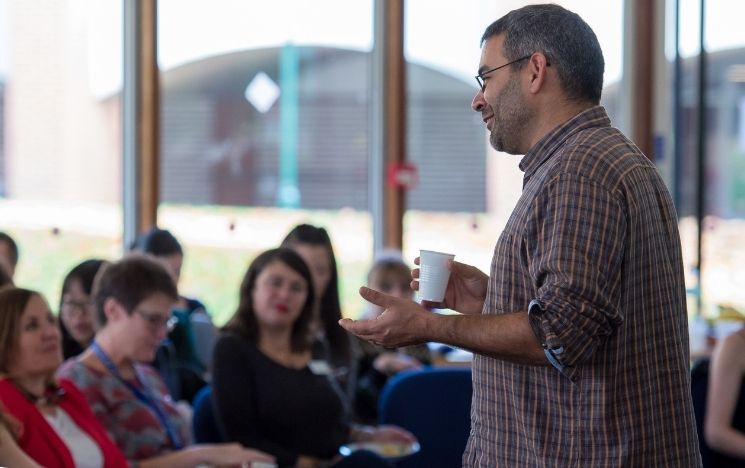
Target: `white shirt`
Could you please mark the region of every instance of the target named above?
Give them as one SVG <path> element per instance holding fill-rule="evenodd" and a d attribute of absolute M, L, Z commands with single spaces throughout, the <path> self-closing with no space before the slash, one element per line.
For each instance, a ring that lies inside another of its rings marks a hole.
<path fill-rule="evenodd" d="M 44 415 L 47 421 L 65 443 L 71 454 L 74 464 L 78 468 L 101 468 L 104 464 L 103 454 L 100 448 L 91 437 L 76 424 L 65 411 L 60 408 L 56 408 L 55 415 Z"/>

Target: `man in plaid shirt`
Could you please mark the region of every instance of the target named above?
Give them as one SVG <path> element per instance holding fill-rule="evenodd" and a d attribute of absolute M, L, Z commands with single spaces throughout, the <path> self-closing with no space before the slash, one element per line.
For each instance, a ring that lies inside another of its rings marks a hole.
<path fill-rule="evenodd" d="M 688 331 L 681 253 L 676 214 L 668 192 L 653 163 L 611 123 L 604 109 L 599 106 L 605 62 L 595 34 L 579 16 L 556 5 L 534 5 L 515 10 L 488 26 L 482 38 L 482 53 L 477 80 L 480 88 L 471 105 L 483 117 L 494 149 L 513 154 L 525 154 L 519 165 L 524 174 L 522 195 L 495 247 L 490 275 L 459 262 L 450 262 L 451 277 L 443 304 L 424 304 L 452 308 L 461 315 L 436 315 L 415 303 L 361 288 L 362 297 L 387 309 L 378 319 L 369 321 L 341 320 L 341 326 L 367 340 L 393 347 L 435 340 L 474 351 L 471 434 L 462 462 L 467 467 L 614 467 L 618 466 L 691 467 L 701 466 L 690 394 Z"/>

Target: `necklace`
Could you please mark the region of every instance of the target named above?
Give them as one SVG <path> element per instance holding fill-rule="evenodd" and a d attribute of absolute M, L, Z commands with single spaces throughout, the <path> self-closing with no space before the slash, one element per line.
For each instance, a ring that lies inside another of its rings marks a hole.
<path fill-rule="evenodd" d="M 51 381 L 46 384 L 44 394 L 40 396 L 33 393 L 12 379 L 10 380 L 19 392 L 30 402 L 36 405 L 44 406 L 47 405 L 56 405 L 65 394 L 65 390 L 57 385 L 55 381 Z"/>

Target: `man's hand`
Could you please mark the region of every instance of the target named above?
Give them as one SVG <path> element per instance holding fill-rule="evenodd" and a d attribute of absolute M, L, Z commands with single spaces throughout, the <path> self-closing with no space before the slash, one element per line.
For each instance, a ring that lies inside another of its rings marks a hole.
<path fill-rule="evenodd" d="M 448 308 L 464 314 L 481 314 L 486 295 L 488 282 L 488 276 L 475 267 L 451 260 L 447 262 L 450 275 L 444 299 L 441 303 L 435 303 L 423 300 L 422 305 L 429 308 Z M 415 267 L 412 271 L 412 277 L 411 288 L 419 291 L 419 281 L 420 269 Z M 421 263 L 418 256 L 414 262 L 417 266 Z"/>
<path fill-rule="evenodd" d="M 366 287 L 361 287 L 359 291 L 361 296 L 368 301 L 383 308 L 384 312 L 375 319 L 354 321 L 346 318 L 339 321 L 340 325 L 350 332 L 374 344 L 391 348 L 395 348 L 430 341 L 426 333 L 428 321 L 436 316 L 413 301 L 394 297 Z"/>

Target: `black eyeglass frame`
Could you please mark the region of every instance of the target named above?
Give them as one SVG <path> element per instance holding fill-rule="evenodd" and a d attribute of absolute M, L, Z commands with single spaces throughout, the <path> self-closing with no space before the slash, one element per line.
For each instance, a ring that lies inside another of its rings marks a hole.
<path fill-rule="evenodd" d="M 482 72 L 476 75 L 475 78 L 482 93 L 485 89 L 485 83 L 483 79 L 487 74 L 491 73 L 500 69 L 524 60 L 531 58 L 535 52 L 507 63 L 502 65 Z M 548 62 L 546 66 L 551 66 Z"/>

